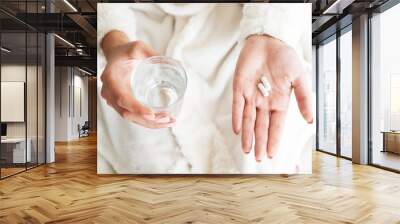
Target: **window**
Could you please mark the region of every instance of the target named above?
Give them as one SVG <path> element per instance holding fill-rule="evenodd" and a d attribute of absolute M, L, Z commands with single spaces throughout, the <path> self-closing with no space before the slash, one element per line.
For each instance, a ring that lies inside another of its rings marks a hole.
<path fill-rule="evenodd" d="M 371 134 L 372 146 L 370 156 L 371 161 L 373 164 L 397 170 L 400 170 L 400 65 L 399 61 L 400 43 L 400 34 L 398 31 L 398 23 L 400 20 L 400 6 L 399 4 L 379 14 L 375 14 L 371 19 L 372 60 L 371 85 L 371 96 L 370 100 L 371 108 L 370 114 L 371 126 Z"/>
<path fill-rule="evenodd" d="M 340 148 L 341 156 L 352 158 L 352 38 L 351 25 L 348 32 L 343 33 L 340 37 L 340 123 L 340 144 L 341 144 Z"/>
<path fill-rule="evenodd" d="M 318 116 L 318 149 L 324 151 L 332 153 L 336 153 L 336 83 L 336 38 L 324 44 L 319 46 L 318 51 Z"/>

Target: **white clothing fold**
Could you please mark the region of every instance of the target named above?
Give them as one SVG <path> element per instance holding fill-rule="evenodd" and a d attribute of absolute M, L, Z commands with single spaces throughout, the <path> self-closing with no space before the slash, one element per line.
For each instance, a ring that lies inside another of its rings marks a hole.
<path fill-rule="evenodd" d="M 158 130 L 148 129 L 124 120 L 98 95 L 98 162 L 103 164 L 98 166 L 98 174 L 117 173 L 181 173 L 219 173 L 310 173 L 313 126 L 306 123 L 299 112 L 293 96 L 291 100 L 280 149 L 273 159 L 266 159 L 261 163 L 255 162 L 254 154 L 245 155 L 241 150 L 240 137 L 234 134 L 231 127 L 232 81 L 237 59 L 241 49 L 243 38 L 254 33 L 264 33 L 280 39 L 294 48 L 307 64 L 311 60 L 311 9 L 309 4 L 227 4 L 152 4 L 146 3 L 124 4 L 114 4 L 104 3 L 98 5 L 98 43 L 109 30 L 117 29 L 126 33 L 131 40 L 143 40 L 163 55 L 174 58 L 182 62 L 188 74 L 188 85 L 179 117 L 175 126 L 171 128 Z M 101 74 L 106 62 L 99 46 L 98 55 L 98 74 Z M 103 83 L 98 79 L 98 94 Z M 292 14 L 295 8 L 301 12 Z"/>

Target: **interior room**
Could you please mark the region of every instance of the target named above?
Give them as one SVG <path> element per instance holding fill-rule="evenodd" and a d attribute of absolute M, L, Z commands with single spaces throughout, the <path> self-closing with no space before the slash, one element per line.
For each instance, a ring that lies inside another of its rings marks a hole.
<path fill-rule="evenodd" d="M 45 60 L 44 56 L 45 38 L 44 34 L 40 33 L 33 29 L 27 29 L 19 30 L 15 26 L 16 30 L 8 32 L 2 32 L 1 37 L 1 43 L 3 47 L 1 53 L 1 122 L 2 150 L 1 157 L 2 161 L 1 166 L 2 177 L 9 176 L 40 165 L 45 162 L 45 99 L 45 79 L 44 68 Z"/>
<path fill-rule="evenodd" d="M 400 20 L 400 2 L 396 0 L 319 0 L 267 1 L 271 3 L 309 3 L 312 8 L 312 87 L 314 95 L 315 111 L 311 175 L 97 175 L 98 154 L 97 119 L 100 98 L 98 65 L 96 58 L 98 52 L 97 25 L 98 3 L 121 2 L 102 0 L 1 0 L 0 5 L 0 112 L 1 133 L 0 156 L 0 223 L 251 223 L 400 223 L 400 149 L 400 63 L 398 58 L 400 34 L 398 27 Z"/>

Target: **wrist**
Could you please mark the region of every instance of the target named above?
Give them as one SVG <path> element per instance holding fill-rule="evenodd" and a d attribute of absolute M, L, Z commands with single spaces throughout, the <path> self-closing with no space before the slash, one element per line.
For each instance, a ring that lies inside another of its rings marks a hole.
<path fill-rule="evenodd" d="M 283 42 L 278 39 L 266 34 L 251 34 L 253 35 L 249 35 L 246 39 L 246 41 L 252 42 L 261 41 L 270 43 L 283 44 L 284 44 Z"/>

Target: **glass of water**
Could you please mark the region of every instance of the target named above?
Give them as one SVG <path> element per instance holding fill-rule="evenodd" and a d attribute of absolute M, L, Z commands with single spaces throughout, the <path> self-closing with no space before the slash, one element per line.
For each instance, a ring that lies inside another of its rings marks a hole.
<path fill-rule="evenodd" d="M 185 70 L 179 61 L 163 56 L 154 56 L 140 61 L 134 70 L 131 79 L 131 83 L 134 97 L 143 105 L 149 107 L 156 112 L 164 112 L 173 117 L 177 117 L 179 113 L 187 85 L 187 76 Z"/>

